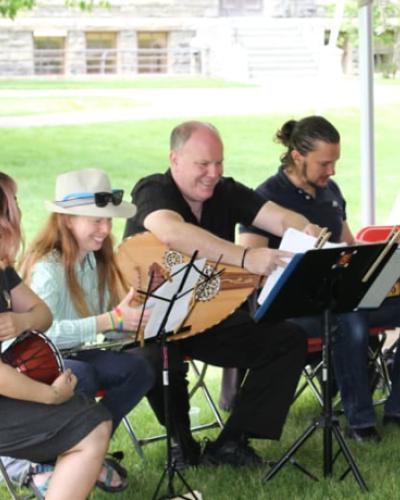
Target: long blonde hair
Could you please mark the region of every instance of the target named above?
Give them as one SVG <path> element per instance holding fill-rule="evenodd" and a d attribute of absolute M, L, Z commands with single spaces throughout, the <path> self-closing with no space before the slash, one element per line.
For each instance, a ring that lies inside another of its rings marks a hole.
<path fill-rule="evenodd" d="M 29 283 L 34 265 L 51 252 L 56 251 L 60 258 L 65 270 L 66 283 L 76 310 L 83 318 L 91 315 L 84 293 L 77 279 L 75 272 L 75 267 L 79 254 L 78 244 L 66 221 L 67 216 L 63 214 L 52 213 L 46 224 L 30 245 L 24 257 L 20 271 L 24 280 Z M 100 310 L 104 311 L 104 293 L 107 287 L 110 298 L 107 308 L 111 308 L 119 302 L 120 291 L 128 288 L 115 259 L 112 238 L 109 234 L 105 239 L 100 250 L 94 252 L 97 264 L 98 280 L 98 291 Z"/>
<path fill-rule="evenodd" d="M 8 175 L 0 171 L 0 257 L 4 265 L 13 265 L 22 241 L 22 236 L 20 224 L 21 218 L 21 214 L 16 199 L 17 186 L 15 181 Z"/>

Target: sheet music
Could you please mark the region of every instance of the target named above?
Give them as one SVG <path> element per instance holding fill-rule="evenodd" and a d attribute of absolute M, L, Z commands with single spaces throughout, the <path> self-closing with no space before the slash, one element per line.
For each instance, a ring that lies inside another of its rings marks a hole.
<path fill-rule="evenodd" d="M 399 246 L 390 258 L 381 272 L 374 281 L 362 299 L 357 308 L 376 308 L 380 306 L 386 297 L 392 287 L 399 278 L 400 276 L 400 249 Z"/>
<path fill-rule="evenodd" d="M 179 294 L 181 296 L 176 301 L 171 311 L 165 327 L 167 332 L 171 332 L 178 328 L 188 313 L 193 292 L 185 293 L 195 287 L 201 275 L 199 271 L 203 271 L 206 263 L 206 257 L 195 261 L 190 270 L 183 288 Z M 169 302 L 155 297 L 150 297 L 147 302 L 146 307 L 150 307 L 153 309 L 144 331 L 144 338 L 148 339 L 156 336 L 169 306 Z M 177 264 L 172 267 L 171 272 L 173 276 L 171 281 L 167 281 L 156 290 L 155 294 L 160 297 L 171 299 L 176 294 L 180 287 L 182 278 L 187 268 L 187 264 Z"/>
<path fill-rule="evenodd" d="M 288 251 L 294 253 L 303 253 L 314 248 L 317 238 L 295 229 L 291 228 L 287 229 L 282 238 L 279 248 L 281 250 Z M 257 300 L 260 305 L 262 304 L 277 282 L 285 269 L 283 267 L 279 267 L 269 275 L 262 290 L 259 295 Z M 330 248 L 344 246 L 344 243 L 336 243 L 326 242 L 323 248 Z M 291 257 L 283 259 L 289 264 Z"/>

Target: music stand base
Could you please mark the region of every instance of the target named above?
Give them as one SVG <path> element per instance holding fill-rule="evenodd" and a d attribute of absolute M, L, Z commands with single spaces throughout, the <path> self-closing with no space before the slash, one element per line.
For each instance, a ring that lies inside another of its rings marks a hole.
<path fill-rule="evenodd" d="M 196 494 L 179 470 L 177 470 L 174 464 L 170 466 L 168 463 L 165 467 L 157 486 L 154 494 L 152 498 L 154 500 L 163 500 L 176 498 L 180 498 L 186 500 L 192 500 L 198 498 Z M 173 481 L 175 475 L 178 477 L 187 490 L 191 497 L 175 493 Z M 167 493 L 159 497 L 157 496 L 160 490 L 162 484 L 165 478 L 167 478 Z"/>
<path fill-rule="evenodd" d="M 293 457 L 296 452 L 314 433 L 318 428 L 324 431 L 324 447 L 323 451 L 324 465 L 324 477 L 331 477 L 333 466 L 332 453 L 332 432 L 339 446 L 339 451 L 337 455 L 342 452 L 348 464 L 349 468 L 341 477 L 343 480 L 347 473 L 351 470 L 362 491 L 368 491 L 368 488 L 340 430 L 339 423 L 336 418 L 328 421 L 323 415 L 312 423 L 287 451 L 270 469 L 263 478 L 264 483 L 271 480 L 282 468 L 287 462 L 291 463 L 313 480 L 318 480 L 315 476 L 310 473 L 296 461 Z"/>

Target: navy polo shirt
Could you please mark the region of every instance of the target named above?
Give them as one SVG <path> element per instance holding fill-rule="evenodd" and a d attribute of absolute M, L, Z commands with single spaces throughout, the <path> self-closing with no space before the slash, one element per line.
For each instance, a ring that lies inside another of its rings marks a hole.
<path fill-rule="evenodd" d="M 343 223 L 346 219 L 346 203 L 338 186 L 333 180 L 329 179 L 326 187 L 322 188 L 317 188 L 315 197 L 302 189 L 295 186 L 280 167 L 278 173 L 264 181 L 256 190 L 265 200 L 274 202 L 286 208 L 294 211 L 300 213 L 313 223 L 323 227 L 327 227 L 332 234 L 330 241 L 335 242 L 340 242 L 341 238 Z M 249 232 L 259 234 L 269 238 L 269 245 L 274 248 L 278 247 L 280 242 L 280 238 L 252 226 L 240 226 L 240 232 Z"/>

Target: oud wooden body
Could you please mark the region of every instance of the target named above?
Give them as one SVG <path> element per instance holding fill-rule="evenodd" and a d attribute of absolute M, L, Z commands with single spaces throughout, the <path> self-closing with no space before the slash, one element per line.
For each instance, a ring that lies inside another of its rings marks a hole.
<path fill-rule="evenodd" d="M 220 287 L 215 297 L 207 301 L 197 301 L 185 324 L 190 326 L 190 330 L 170 336 L 170 340 L 176 340 L 200 333 L 216 325 L 229 316 L 243 303 L 258 285 L 260 277 L 249 273 L 242 269 L 235 266 L 226 265 L 222 263 L 218 265 L 217 271 L 222 271 Z M 121 243 L 117 250 L 117 261 L 124 276 L 128 283 L 137 289 L 146 290 L 148 286 L 149 276 L 149 269 L 154 269 L 155 265 L 162 268 L 166 276 L 169 272 L 165 265 L 166 253 L 169 249 L 150 233 L 146 232 L 128 238 Z M 188 256 L 183 256 L 185 263 L 189 260 Z M 214 265 L 211 261 L 207 263 Z"/>

